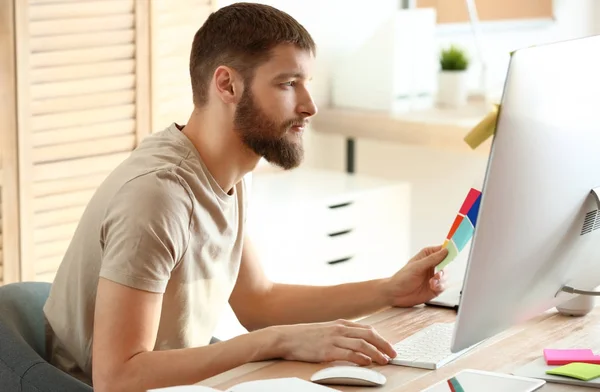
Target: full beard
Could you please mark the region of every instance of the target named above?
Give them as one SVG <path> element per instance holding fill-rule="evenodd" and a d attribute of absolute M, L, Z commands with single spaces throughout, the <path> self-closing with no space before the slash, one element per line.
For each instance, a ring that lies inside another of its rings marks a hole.
<path fill-rule="evenodd" d="M 285 137 L 289 134 L 292 126 L 303 123 L 303 120 L 295 119 L 288 120 L 281 124 L 278 124 L 269 118 L 255 103 L 252 95 L 248 88 L 246 89 L 237 107 L 234 120 L 234 127 L 240 136 L 243 143 L 255 153 L 269 162 L 286 170 L 299 166 L 303 159 L 304 151 L 300 136 L 296 142 Z"/>

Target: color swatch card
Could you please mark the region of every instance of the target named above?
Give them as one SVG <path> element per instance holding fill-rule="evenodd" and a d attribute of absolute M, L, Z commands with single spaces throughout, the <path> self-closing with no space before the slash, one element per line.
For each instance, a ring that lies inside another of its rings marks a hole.
<path fill-rule="evenodd" d="M 471 187 L 452 225 L 444 242 L 443 247 L 448 248 L 448 254 L 444 260 L 436 267 L 436 272 L 442 269 L 452 262 L 464 248 L 472 237 L 474 233 L 478 215 L 481 197 L 481 192 Z"/>

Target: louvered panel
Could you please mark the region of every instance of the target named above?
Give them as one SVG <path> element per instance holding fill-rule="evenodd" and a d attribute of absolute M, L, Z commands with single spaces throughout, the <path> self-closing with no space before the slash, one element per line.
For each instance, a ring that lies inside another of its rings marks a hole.
<path fill-rule="evenodd" d="M 62 257 L 66 251 L 70 243 L 70 240 L 58 240 L 60 241 L 48 242 L 36 245 L 35 256 L 37 260 L 50 257 L 54 257 L 58 256 Z"/>
<path fill-rule="evenodd" d="M 40 163 L 74 159 L 90 156 L 107 154 L 117 152 L 127 152 L 133 150 L 136 144 L 136 135 L 126 135 L 123 136 L 80 142 L 34 148 L 33 153 L 33 163 Z"/>
<path fill-rule="evenodd" d="M 192 91 L 191 86 L 182 84 L 180 85 L 165 86 L 159 90 L 161 91 L 156 93 L 156 97 L 161 101 L 161 105 L 155 109 L 159 110 L 166 105 L 177 105 L 179 104 L 190 105 L 192 101 Z M 186 97 L 185 101 L 183 97 Z"/>
<path fill-rule="evenodd" d="M 178 119 L 183 117 L 185 122 L 185 116 L 189 114 L 189 107 L 181 107 L 181 105 L 168 105 L 170 106 L 165 105 L 159 112 L 158 115 L 166 119 L 173 118 Z"/>
<path fill-rule="evenodd" d="M 209 15 L 211 11 L 211 7 L 208 1 L 198 0 L 179 0 L 180 5 L 166 9 L 158 13 L 155 20 L 157 26 L 162 28 L 180 25 L 195 26 L 197 30 Z"/>
<path fill-rule="evenodd" d="M 68 223 L 66 224 L 46 227 L 40 228 L 35 228 L 33 231 L 33 240 L 36 246 L 42 243 L 55 241 L 60 240 L 68 240 L 72 237 L 75 230 L 77 226 L 77 223 Z"/>
<path fill-rule="evenodd" d="M 67 161 L 47 163 L 35 165 L 33 169 L 33 182 L 66 179 L 72 177 L 84 176 L 92 174 L 105 173 L 112 170 L 126 158 L 131 153 L 128 152 Z"/>
<path fill-rule="evenodd" d="M 179 55 L 182 53 L 187 53 L 189 58 L 189 54 L 191 47 L 192 40 L 199 27 L 198 25 L 185 25 L 181 26 L 178 26 L 174 28 L 166 28 L 161 31 L 161 35 L 157 39 L 156 45 L 157 49 L 156 56 L 166 56 Z"/>
<path fill-rule="evenodd" d="M 32 117 L 31 122 L 31 130 L 34 132 L 73 127 L 82 127 L 82 132 L 85 131 L 85 126 L 106 122 L 135 118 L 135 105 L 131 104 L 118 106 L 108 107 L 97 109 L 75 111 L 41 115 Z"/>
<path fill-rule="evenodd" d="M 134 10 L 134 2 L 125 0 L 96 0 L 98 1 L 58 2 L 42 4 L 30 1 L 29 14 L 30 21 L 64 19 L 71 19 L 112 15 L 133 14 Z"/>
<path fill-rule="evenodd" d="M 190 58 L 189 47 L 187 52 L 182 51 L 179 53 L 164 57 L 154 64 L 154 76 L 159 80 L 163 80 L 170 76 L 166 74 L 176 69 L 181 67 L 185 67 L 185 71 L 183 74 L 189 78 L 189 62 Z"/>
<path fill-rule="evenodd" d="M 35 275 L 35 280 L 41 282 L 45 282 L 52 283 L 56 275 L 56 270 L 54 270 L 54 271 L 46 273 L 40 273 Z"/>
<path fill-rule="evenodd" d="M 36 279 L 54 273 L 58 265 L 86 206 L 98 186 L 115 167 L 128 157 L 138 141 L 138 118 L 143 115 L 138 105 L 140 82 L 144 68 L 135 58 L 146 53 L 137 46 L 140 41 L 148 47 L 143 18 L 148 18 L 147 9 L 143 2 L 136 0 L 102 0 L 56 1 L 29 0 L 27 14 L 29 25 L 28 49 L 29 85 L 27 106 L 28 110 L 29 176 L 31 180 L 29 204 L 30 258 L 34 261 L 27 274 L 34 274 Z M 141 63 L 148 60 L 142 57 Z"/>
<path fill-rule="evenodd" d="M 47 98 L 64 97 L 69 97 L 77 95 L 84 95 L 101 92 L 120 91 L 132 91 L 135 85 L 135 74 L 125 74 L 111 77 L 84 79 L 69 81 L 62 81 L 55 83 L 44 83 L 33 85 L 31 91 L 31 96 L 34 100 Z"/>
<path fill-rule="evenodd" d="M 56 209 L 77 206 L 86 206 L 94 193 L 95 189 L 91 188 L 89 189 L 79 190 L 57 194 L 48 195 L 39 197 L 34 200 L 34 212 L 39 212 L 55 210 Z"/>
<path fill-rule="evenodd" d="M 52 98 L 32 102 L 31 110 L 33 115 L 57 113 L 74 110 L 83 110 L 107 107 L 135 102 L 135 91 L 131 90 L 114 91 L 97 93 L 82 96 L 75 100 L 70 97 Z M 86 127 L 86 133 L 88 131 Z"/>
<path fill-rule="evenodd" d="M 34 214 L 35 227 L 38 228 L 53 227 L 53 226 L 79 222 L 85 208 L 85 206 L 77 206 L 75 207 L 71 207 L 41 212 Z"/>
<path fill-rule="evenodd" d="M 35 267 L 36 277 L 42 276 L 49 277 L 46 279 L 53 279 L 58 268 L 59 267 L 63 257 L 63 255 L 55 255 L 41 258 L 36 260 L 36 269 Z"/>
<path fill-rule="evenodd" d="M 160 64 L 166 71 L 157 77 L 157 86 L 162 90 L 176 85 L 179 88 L 190 86 L 191 80 L 189 72 L 187 72 L 189 65 L 189 59 L 181 57 L 168 57 Z M 186 69 L 186 72 L 181 72 L 177 73 L 173 72 L 168 72 L 169 69 L 175 69 L 177 68 L 182 68 Z"/>
<path fill-rule="evenodd" d="M 61 35 L 82 33 L 101 32 L 111 30 L 119 30 L 130 29 L 135 26 L 135 18 L 133 14 L 119 14 L 115 15 L 103 16 L 85 18 L 65 19 L 36 21 L 32 21 L 29 26 L 29 30 L 31 37 Z M 122 1 L 127 3 L 127 0 Z"/>
<path fill-rule="evenodd" d="M 44 67 L 65 65 L 97 63 L 116 60 L 133 58 L 135 51 L 135 44 L 124 44 L 105 47 L 89 48 L 65 51 L 45 52 L 41 52 L 30 54 L 30 64 L 35 67 Z"/>
<path fill-rule="evenodd" d="M 34 147 L 73 142 L 98 139 L 131 134 L 135 132 L 135 119 L 126 119 L 121 121 L 107 122 L 86 126 L 84 133 L 80 127 L 64 128 L 47 131 L 40 131 L 32 134 L 32 144 Z"/>
<path fill-rule="evenodd" d="M 126 30 L 122 31 L 98 32 L 92 33 L 72 34 L 60 36 L 49 36 L 33 37 L 30 42 L 31 52 L 49 51 L 70 50 L 88 46 L 100 47 L 101 46 L 113 46 L 133 42 L 135 33 L 133 30 Z"/>
<path fill-rule="evenodd" d="M 95 189 L 105 180 L 109 173 L 108 171 L 98 171 L 97 173 L 93 173 L 67 178 L 61 178 L 53 180 L 39 181 L 32 184 L 32 193 L 35 198 L 47 196 L 61 196 L 66 193 Z"/>
<path fill-rule="evenodd" d="M 177 7 L 173 7 L 172 0 L 153 0 L 153 11 L 163 14 L 162 13 L 172 12 L 174 8 L 179 8 Z M 207 6 L 210 4 L 210 0 L 176 0 L 180 3 L 184 6 L 188 7 L 192 5 L 202 5 Z"/>
<path fill-rule="evenodd" d="M 122 59 L 103 63 L 101 67 L 94 63 L 90 64 L 62 65 L 62 66 L 41 68 L 32 70 L 31 75 L 31 82 L 35 84 L 44 82 L 49 83 L 70 80 L 78 80 L 90 78 L 98 78 L 118 75 L 131 74 L 135 73 L 135 59 Z"/>
<path fill-rule="evenodd" d="M 189 61 L 191 45 L 195 34 L 209 15 L 212 9 L 208 0 L 180 0 L 177 7 L 173 7 L 171 0 L 159 0 L 151 2 L 152 10 L 152 53 L 152 89 L 152 131 L 158 131 L 163 129 L 173 122 L 185 123 L 193 109 L 192 93 L 189 74 Z"/>
<path fill-rule="evenodd" d="M 71 3 L 83 1 L 81 0 L 30 0 L 29 3 L 33 5 L 45 4 L 58 3 L 68 3 L 73 2 Z"/>
<path fill-rule="evenodd" d="M 201 25 L 197 22 L 202 19 L 197 18 L 195 14 L 194 19 L 194 23 L 182 24 L 173 24 L 169 22 L 160 30 L 160 36 L 155 38 L 155 44 L 160 47 L 160 51 L 158 54 L 163 54 L 168 53 L 169 47 L 177 47 L 179 48 L 185 45 L 189 39 L 190 35 L 193 37 Z M 179 17 L 179 13 L 176 13 L 175 18 Z M 163 16 L 159 16 L 158 18 L 159 22 Z M 184 36 L 186 39 L 182 40 L 180 39 Z"/>

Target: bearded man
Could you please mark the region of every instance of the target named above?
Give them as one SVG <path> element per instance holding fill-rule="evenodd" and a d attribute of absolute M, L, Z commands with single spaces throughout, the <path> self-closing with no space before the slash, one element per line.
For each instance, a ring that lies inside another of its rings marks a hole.
<path fill-rule="evenodd" d="M 149 389 L 194 383 L 248 362 L 276 358 L 312 362 L 347 360 L 364 366 L 373 362 L 384 364 L 396 355 L 392 345 L 370 327 L 349 321 L 390 306 L 411 306 L 428 301 L 443 291 L 439 273 L 434 275 L 434 267 L 442 261 L 448 251 L 438 246 L 424 249 L 394 275 L 384 279 L 326 287 L 279 284 L 266 279 L 245 229 L 248 194 L 246 180 L 261 158 L 288 170 L 299 166 L 303 157 L 302 134 L 317 109 L 308 90 L 316 49 L 310 34 L 293 17 L 268 5 L 237 3 L 212 13 L 195 35 L 191 49 L 190 70 L 194 109 L 185 125 L 174 124 L 145 138 L 126 160 L 107 177 L 88 204 L 57 273 L 44 309 L 47 329 L 47 345 L 51 363 L 94 387 L 94 391 L 145 391 Z M 248 333 L 223 342 L 211 341 L 221 311 L 229 303 Z"/>

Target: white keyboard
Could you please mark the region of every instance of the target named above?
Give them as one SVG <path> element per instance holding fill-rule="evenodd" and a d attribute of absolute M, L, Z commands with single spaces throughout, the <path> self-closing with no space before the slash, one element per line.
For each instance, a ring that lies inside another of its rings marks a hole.
<path fill-rule="evenodd" d="M 454 327 L 454 323 L 434 323 L 394 345 L 397 355 L 395 358 L 391 359 L 390 363 L 396 365 L 421 368 L 434 370 L 454 360 L 469 350 L 470 348 L 465 349 L 457 353 L 452 353 L 450 349 L 453 331 Z"/>

